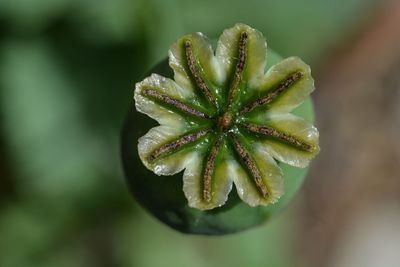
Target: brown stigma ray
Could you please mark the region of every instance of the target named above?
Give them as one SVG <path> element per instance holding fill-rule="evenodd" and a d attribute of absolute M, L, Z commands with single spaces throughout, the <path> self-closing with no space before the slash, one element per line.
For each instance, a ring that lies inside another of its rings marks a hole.
<path fill-rule="evenodd" d="M 238 59 L 235 70 L 232 83 L 231 84 L 229 91 L 228 103 L 229 107 L 232 103 L 237 92 L 240 83 L 242 79 L 242 75 L 245 65 L 247 61 L 247 56 L 246 47 L 248 39 L 248 33 L 246 32 L 242 32 L 239 39 L 239 44 Z"/>
<path fill-rule="evenodd" d="M 144 89 L 142 92 L 143 95 L 150 98 L 155 99 L 161 102 L 172 106 L 179 110 L 194 116 L 197 117 L 206 119 L 210 118 L 208 115 L 194 108 L 187 105 L 180 101 L 169 96 L 152 89 Z"/>
<path fill-rule="evenodd" d="M 287 90 L 297 81 L 301 79 L 304 75 L 304 73 L 300 72 L 295 72 L 288 77 L 283 81 L 274 89 L 270 91 L 267 95 L 247 104 L 241 111 L 240 113 L 243 114 L 251 111 L 257 107 L 268 104 L 275 100 L 276 98 Z"/>
<path fill-rule="evenodd" d="M 267 198 L 269 194 L 267 186 L 264 184 L 260 171 L 251 157 L 249 153 L 245 148 L 240 141 L 234 134 L 230 134 L 230 136 L 233 142 L 235 151 L 240 157 L 242 161 L 246 166 L 245 166 L 249 172 L 250 172 L 253 177 L 255 183 L 262 196 L 265 198 Z"/>
<path fill-rule="evenodd" d="M 311 152 L 312 152 L 314 148 L 313 146 L 302 141 L 289 134 L 283 133 L 271 127 L 252 124 L 246 123 L 242 123 L 241 126 L 247 130 L 254 133 L 261 134 L 266 136 L 270 136 L 284 142 L 288 143 L 293 146 L 304 151 Z"/>
<path fill-rule="evenodd" d="M 210 202 L 211 201 L 211 197 L 212 185 L 211 187 L 212 176 L 214 172 L 215 168 L 215 161 L 221 146 L 223 140 L 222 135 L 219 135 L 213 145 L 207 159 L 203 177 L 203 198 L 206 202 Z"/>
<path fill-rule="evenodd" d="M 149 157 L 148 158 L 149 162 L 151 162 L 168 153 L 176 150 L 184 146 L 185 145 L 198 140 L 202 137 L 204 136 L 212 130 L 209 129 L 205 129 L 207 130 L 201 130 L 197 132 L 185 135 L 176 140 L 173 141 L 165 144 L 160 147 L 151 153 Z"/>
<path fill-rule="evenodd" d="M 197 84 L 197 85 L 204 95 L 209 103 L 211 103 L 215 108 L 216 104 L 216 100 L 214 96 L 212 94 L 205 81 L 201 75 L 197 65 L 194 57 L 192 45 L 190 41 L 188 40 L 189 41 L 185 41 L 185 53 L 188 66 L 191 73 L 193 77 Z"/>

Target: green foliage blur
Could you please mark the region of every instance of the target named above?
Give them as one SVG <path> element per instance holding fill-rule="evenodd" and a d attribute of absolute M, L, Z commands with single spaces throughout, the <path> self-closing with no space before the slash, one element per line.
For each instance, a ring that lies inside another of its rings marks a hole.
<path fill-rule="evenodd" d="M 244 22 L 262 31 L 267 38 L 268 44 L 284 56 L 299 55 L 316 70 L 330 49 L 351 35 L 372 7 L 371 1 L 360 0 L 244 1 L 122 0 L 0 0 L 0 253 L 0 266 L 9 267 L 132 266 L 136 267 L 169 266 L 179 267 L 234 266 L 300 266 L 292 256 L 299 218 L 296 210 L 301 204 L 294 204 L 269 224 L 240 234 L 216 238 L 181 235 L 161 224 L 138 207 L 124 182 L 119 155 L 119 132 L 126 112 L 133 99 L 133 88 L 151 66 L 166 56 L 169 46 L 181 35 L 195 31 L 200 31 L 211 37 L 216 37 L 226 28 L 238 22 Z"/>

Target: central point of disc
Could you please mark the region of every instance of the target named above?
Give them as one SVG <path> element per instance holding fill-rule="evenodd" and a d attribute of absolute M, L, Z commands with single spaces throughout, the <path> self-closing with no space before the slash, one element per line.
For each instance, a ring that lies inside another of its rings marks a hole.
<path fill-rule="evenodd" d="M 231 124 L 232 124 L 233 118 L 232 114 L 228 112 L 226 112 L 226 113 L 219 117 L 217 120 L 218 127 L 222 130 L 226 130 L 226 129 L 230 128 Z"/>

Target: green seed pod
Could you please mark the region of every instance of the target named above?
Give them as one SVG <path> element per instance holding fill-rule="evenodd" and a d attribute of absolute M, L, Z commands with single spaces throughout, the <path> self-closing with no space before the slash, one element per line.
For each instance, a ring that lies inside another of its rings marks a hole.
<path fill-rule="evenodd" d="M 136 84 L 134 95 L 136 111 L 133 107 L 129 112 L 122 133 L 122 152 L 124 169 L 129 186 L 140 204 L 156 217 L 173 228 L 186 233 L 218 235 L 240 231 L 263 223 L 285 206 L 298 190 L 305 177 L 310 160 L 319 152 L 317 129 L 310 123 L 314 120 L 310 93 L 315 89 L 309 66 L 297 57 L 283 59 L 271 50 L 267 52 L 265 39 L 260 32 L 244 24 L 237 24 L 223 32 L 218 41 L 215 52 L 206 37 L 199 33 L 184 36 L 176 41 L 169 50 L 169 61 L 165 60 L 153 69 L 150 76 Z"/>

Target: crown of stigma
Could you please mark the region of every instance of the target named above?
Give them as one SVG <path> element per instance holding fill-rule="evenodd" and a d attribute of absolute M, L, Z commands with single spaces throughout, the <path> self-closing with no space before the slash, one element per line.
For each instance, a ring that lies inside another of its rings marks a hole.
<path fill-rule="evenodd" d="M 160 125 L 151 129 L 139 139 L 138 150 L 140 158 L 144 165 L 158 175 L 173 175 L 183 170 L 183 190 L 190 206 L 202 210 L 212 209 L 225 203 L 234 184 L 240 198 L 250 206 L 265 205 L 276 202 L 284 192 L 283 185 L 284 177 L 277 161 L 297 167 L 306 167 L 310 161 L 319 151 L 317 129 L 307 121 L 290 113 L 295 108 L 301 104 L 314 89 L 314 84 L 309 66 L 297 57 L 291 57 L 281 61 L 265 71 L 266 61 L 266 40 L 260 32 L 244 24 L 237 24 L 232 28 L 225 30 L 219 38 L 215 52 L 206 37 L 200 33 L 183 36 L 172 45 L 169 52 L 169 64 L 174 72 L 174 80 L 154 74 L 135 85 L 135 101 L 136 109 L 156 120 Z"/>

